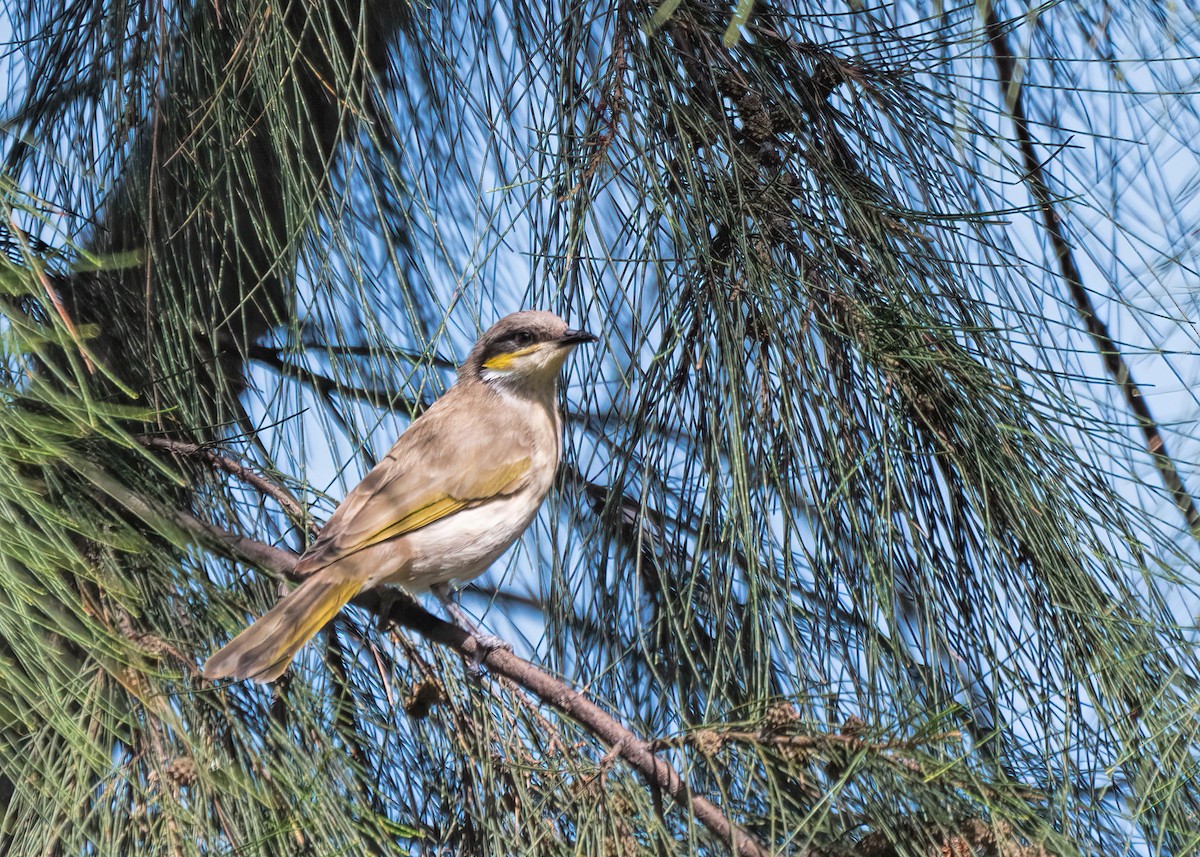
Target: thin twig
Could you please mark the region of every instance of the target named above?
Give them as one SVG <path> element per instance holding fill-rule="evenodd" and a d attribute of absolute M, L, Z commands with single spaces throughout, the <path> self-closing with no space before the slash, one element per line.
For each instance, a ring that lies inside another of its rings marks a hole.
<path fill-rule="evenodd" d="M 1167 448 L 1165 439 L 1116 343 L 1110 335 L 1106 324 L 1098 317 L 1067 239 L 1040 161 L 1037 155 L 1023 102 L 1023 90 L 1015 75 L 1016 59 L 1009 45 L 1004 23 L 999 17 L 994 3 L 988 2 L 985 20 L 985 32 L 993 54 L 1003 95 L 1012 120 L 1025 168 L 1024 179 L 1041 212 L 1044 227 L 1050 239 L 1062 275 L 1067 284 L 1070 296 L 1109 374 L 1119 387 L 1143 434 L 1146 447 L 1172 500 L 1183 515 L 1192 535 L 1200 538 L 1200 513 Z"/>
<path fill-rule="evenodd" d="M 817 734 L 781 734 L 766 730 L 751 731 L 731 729 L 702 729 L 692 732 L 652 740 L 651 744 L 655 749 L 685 746 L 699 746 L 712 741 L 727 743 L 786 747 L 796 749 L 819 749 L 835 746 L 840 746 L 855 752 L 870 752 L 879 754 L 894 750 L 914 750 L 923 746 L 951 740 L 961 740 L 963 734 L 957 730 L 916 738 L 872 741 L 856 735 L 821 732 Z"/>
<path fill-rule="evenodd" d="M 315 535 L 319 530 L 319 524 L 296 498 L 283 487 L 254 470 L 224 455 L 210 447 L 164 437 L 142 436 L 137 439 L 146 447 L 166 450 L 181 456 L 201 459 L 212 466 L 225 471 L 251 485 L 265 495 L 277 501 L 295 525 Z"/>
<path fill-rule="evenodd" d="M 10 211 L 9 224 L 9 231 L 20 243 L 33 273 L 41 285 L 68 334 L 78 349 L 89 374 L 95 374 L 96 368 L 73 321 L 57 291 L 43 270 L 41 265 L 29 246 L 26 234 L 16 223 L 15 214 Z"/>
<path fill-rule="evenodd" d="M 367 345 L 345 345 L 316 340 L 306 340 L 300 343 L 303 348 L 316 352 L 346 356 L 365 357 L 394 356 L 413 364 L 425 363 L 436 368 L 453 370 L 457 368 L 457 362 L 439 355 L 399 348 L 391 348 L 374 343 Z"/>
<path fill-rule="evenodd" d="M 385 410 L 416 414 L 428 407 L 428 402 L 403 396 L 396 392 L 348 384 L 301 365 L 285 359 L 277 349 L 259 345 L 251 345 L 246 352 L 249 358 L 268 366 L 284 377 L 293 377 L 307 385 L 324 398 L 336 396 L 342 399 L 352 399 L 365 402 L 373 407 Z"/>

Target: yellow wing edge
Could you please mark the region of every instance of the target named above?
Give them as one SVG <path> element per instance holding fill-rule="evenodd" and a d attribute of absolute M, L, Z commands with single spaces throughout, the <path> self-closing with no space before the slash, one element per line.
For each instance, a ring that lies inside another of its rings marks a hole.
<path fill-rule="evenodd" d="M 527 456 L 488 474 L 486 478 L 471 486 L 473 496 L 463 497 L 443 496 L 433 500 L 409 513 L 399 520 L 387 525 L 346 550 L 345 554 L 354 553 L 382 542 L 414 531 L 440 520 L 464 508 L 477 505 L 510 492 L 513 483 L 528 472 L 531 459 Z"/>

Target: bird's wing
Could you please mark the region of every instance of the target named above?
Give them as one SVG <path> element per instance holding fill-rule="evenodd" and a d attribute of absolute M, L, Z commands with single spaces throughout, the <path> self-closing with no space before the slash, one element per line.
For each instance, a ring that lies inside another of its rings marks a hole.
<path fill-rule="evenodd" d="M 423 527 L 458 511 L 519 490 L 529 482 L 531 462 L 530 441 L 527 432 L 506 430 L 479 418 L 478 408 L 470 421 L 476 431 L 465 429 L 464 409 L 452 390 L 411 425 L 387 454 L 347 496 L 323 528 L 318 538 L 297 564 L 297 572 L 305 575 L 368 547 Z"/>

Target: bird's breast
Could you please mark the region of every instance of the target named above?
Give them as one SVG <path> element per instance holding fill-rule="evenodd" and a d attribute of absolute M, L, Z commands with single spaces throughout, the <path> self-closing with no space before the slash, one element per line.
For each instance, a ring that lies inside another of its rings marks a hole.
<path fill-rule="evenodd" d="M 526 404 L 520 411 L 522 419 L 509 422 L 509 430 L 526 431 L 531 461 L 526 480 L 516 491 L 459 511 L 395 539 L 388 548 L 395 556 L 381 558 L 377 574 L 368 585 L 379 583 L 397 584 L 411 591 L 422 591 L 442 583 L 467 581 L 480 575 L 514 543 L 531 523 L 550 488 L 557 468 L 561 445 L 561 424 L 553 404 L 531 412 Z"/>
<path fill-rule="evenodd" d="M 397 584 L 411 591 L 419 592 L 441 583 L 467 581 L 481 574 L 515 542 L 533 520 L 547 490 L 537 485 L 531 485 L 516 493 L 467 508 L 405 535 L 400 540 L 407 560 L 402 568 L 379 582 Z"/>

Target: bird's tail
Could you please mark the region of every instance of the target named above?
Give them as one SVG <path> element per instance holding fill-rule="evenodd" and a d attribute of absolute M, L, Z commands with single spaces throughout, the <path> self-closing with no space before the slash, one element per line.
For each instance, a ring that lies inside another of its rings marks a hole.
<path fill-rule="evenodd" d="M 347 577 L 333 565 L 311 577 L 281 599 L 265 614 L 212 656 L 203 667 L 204 676 L 210 680 L 225 677 L 266 682 L 274 681 L 286 670 L 297 651 L 329 621 L 348 601 L 360 592 L 363 581 Z"/>

